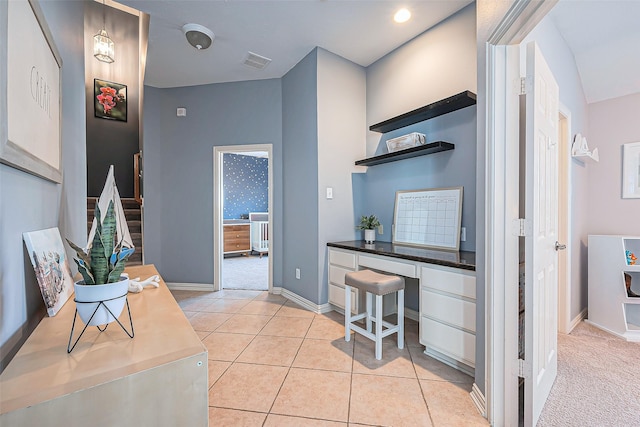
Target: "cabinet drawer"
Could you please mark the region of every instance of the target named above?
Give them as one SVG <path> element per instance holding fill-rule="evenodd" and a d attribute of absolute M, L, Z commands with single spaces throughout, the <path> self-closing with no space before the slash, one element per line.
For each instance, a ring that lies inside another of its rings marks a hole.
<path fill-rule="evenodd" d="M 250 236 L 250 234 L 248 230 L 246 231 L 233 231 L 225 232 L 224 235 L 224 239 L 225 241 L 238 239 L 236 240 L 249 240 Z"/>
<path fill-rule="evenodd" d="M 337 306 L 343 309 L 345 308 L 345 289 L 342 287 L 333 284 L 329 284 L 329 303 Z M 351 309 L 352 313 L 357 313 L 357 309 L 358 295 L 357 290 L 352 288 L 351 293 Z"/>
<path fill-rule="evenodd" d="M 224 243 L 224 247 L 223 251 L 226 252 L 239 251 L 248 250 L 250 249 L 250 245 L 248 240 L 244 241 L 236 240 L 232 240 L 234 241 L 225 241 Z"/>
<path fill-rule="evenodd" d="M 416 277 L 416 266 L 413 264 L 409 264 L 391 260 L 363 255 L 359 255 L 358 260 L 358 264 L 361 266 L 386 272 L 414 278 Z"/>
<path fill-rule="evenodd" d="M 428 347 L 430 347 L 452 358 L 460 361 L 472 367 L 475 367 L 475 335 L 430 319 L 421 316 L 420 327 L 420 343 Z"/>
<path fill-rule="evenodd" d="M 455 269 L 447 267 L 421 267 L 421 286 L 438 290 L 445 292 L 463 296 L 472 299 L 476 300 L 476 285 L 475 272 L 471 272 L 464 270 Z"/>
<path fill-rule="evenodd" d="M 329 279 L 332 283 L 341 285 L 345 285 L 345 275 L 353 270 L 346 269 L 341 267 L 333 266 L 335 265 L 329 265 Z"/>
<path fill-rule="evenodd" d="M 426 290 L 422 290 L 421 295 L 421 314 L 430 318 L 441 321 L 448 324 L 462 328 L 475 333 L 476 328 L 475 309 L 475 303 L 453 297 L 448 296 Z"/>
<path fill-rule="evenodd" d="M 355 254 L 329 249 L 329 261 L 331 264 L 338 265 L 349 268 L 354 270 L 356 267 Z"/>
<path fill-rule="evenodd" d="M 223 227 L 225 234 L 226 232 L 239 231 L 245 231 L 249 232 L 250 225 L 248 224 L 243 224 L 239 225 L 224 225 Z"/>

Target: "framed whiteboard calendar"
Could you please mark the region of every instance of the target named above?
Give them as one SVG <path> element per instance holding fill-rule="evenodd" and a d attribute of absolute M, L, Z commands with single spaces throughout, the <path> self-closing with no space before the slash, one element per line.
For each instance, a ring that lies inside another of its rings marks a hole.
<path fill-rule="evenodd" d="M 463 186 L 446 188 L 400 191 L 396 191 L 394 214 L 393 243 L 449 250 L 459 251 L 462 204 Z"/>

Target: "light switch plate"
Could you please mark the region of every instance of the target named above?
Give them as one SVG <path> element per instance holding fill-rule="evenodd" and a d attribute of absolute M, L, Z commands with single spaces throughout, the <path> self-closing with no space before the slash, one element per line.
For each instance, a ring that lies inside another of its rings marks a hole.
<path fill-rule="evenodd" d="M 332 187 L 327 187 L 326 190 L 326 199 L 333 199 L 333 191 Z"/>
<path fill-rule="evenodd" d="M 461 227 L 460 234 L 460 241 L 464 242 L 465 240 L 466 242 L 466 227 Z"/>

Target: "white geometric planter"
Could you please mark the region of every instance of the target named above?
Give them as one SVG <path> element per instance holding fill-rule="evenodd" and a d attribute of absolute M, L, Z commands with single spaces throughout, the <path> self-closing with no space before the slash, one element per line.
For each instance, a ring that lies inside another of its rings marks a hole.
<path fill-rule="evenodd" d="M 113 283 L 100 285 L 84 285 L 82 281 L 75 283 L 75 300 L 79 316 L 86 325 L 91 326 L 105 325 L 114 321 L 119 317 L 124 307 L 128 291 L 129 281 L 128 277 L 122 276 L 121 281 Z M 102 300 L 103 304 L 99 304 Z"/>
<path fill-rule="evenodd" d="M 109 323 L 116 321 L 126 334 L 132 339 L 134 335 L 133 324 L 127 298 L 128 293 L 129 279 L 127 276 L 121 276 L 121 281 L 113 283 L 100 285 L 84 285 L 81 281 L 74 283 L 75 291 L 76 312 L 71 330 L 67 351 L 69 353 L 73 350 L 85 331 L 89 326 L 96 326 L 101 332 L 105 330 Z M 130 331 L 128 331 L 118 319 L 123 310 L 125 304 L 127 305 L 129 317 Z M 85 325 L 80 334 L 72 345 L 76 318 L 78 314 Z"/>

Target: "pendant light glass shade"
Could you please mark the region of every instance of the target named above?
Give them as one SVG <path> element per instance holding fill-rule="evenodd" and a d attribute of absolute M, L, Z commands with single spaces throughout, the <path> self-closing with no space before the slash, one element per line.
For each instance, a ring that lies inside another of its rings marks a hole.
<path fill-rule="evenodd" d="M 109 37 L 107 32 L 104 28 L 93 37 L 94 45 L 94 56 L 100 61 L 108 63 L 113 63 L 115 59 L 114 43 Z"/>

